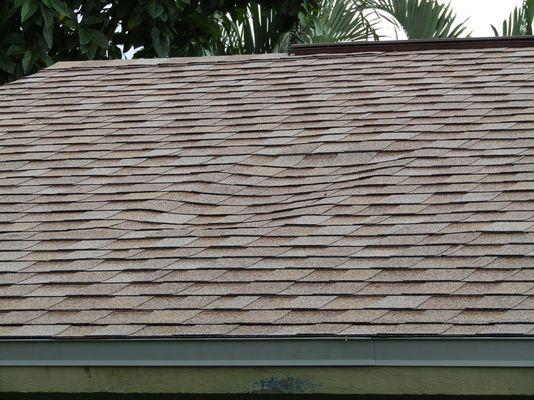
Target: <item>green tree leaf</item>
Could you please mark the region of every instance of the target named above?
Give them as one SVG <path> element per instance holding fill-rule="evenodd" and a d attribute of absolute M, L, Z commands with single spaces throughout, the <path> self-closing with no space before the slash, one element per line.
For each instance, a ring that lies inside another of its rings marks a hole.
<path fill-rule="evenodd" d="M 18 56 L 22 55 L 26 52 L 26 48 L 24 44 L 21 44 L 15 43 L 10 45 L 7 49 L 6 54 L 8 56 Z"/>
<path fill-rule="evenodd" d="M 2 70 L 7 73 L 12 74 L 15 72 L 16 66 L 17 64 L 14 62 L 7 59 L 2 59 L 4 58 L 0 57 L 0 70 Z"/>
<path fill-rule="evenodd" d="M 95 30 L 91 30 L 91 41 L 98 46 L 102 48 L 107 49 L 109 44 L 109 42 L 106 36 L 101 31 Z"/>
<path fill-rule="evenodd" d="M 43 35 L 49 50 L 53 45 L 53 27 L 51 27 L 43 26 Z"/>
<path fill-rule="evenodd" d="M 44 22 L 43 27 L 43 36 L 46 42 L 48 49 L 52 48 L 53 44 L 54 22 L 54 17 L 53 12 L 41 6 L 41 14 L 43 17 Z"/>
<path fill-rule="evenodd" d="M 277 43 L 288 43 L 289 32 L 296 27 L 298 12 L 304 10 L 303 6 L 320 0 L 281 0 L 274 2 L 266 0 L 54 0 L 0 0 L 0 84 L 37 71 L 43 67 L 57 61 L 72 60 L 119 58 L 123 56 L 123 49 L 136 49 L 135 57 L 159 57 L 204 55 L 222 52 L 220 16 L 232 13 L 242 14 L 245 6 L 253 1 L 269 12 L 264 14 L 255 12 L 254 20 L 262 25 L 255 45 L 244 48 L 244 52 L 263 52 L 276 50 Z M 249 30 L 247 36 L 249 44 L 253 38 L 253 31 Z"/>
<path fill-rule="evenodd" d="M 117 46 L 113 44 L 112 44 L 108 47 L 107 52 L 108 50 L 108 57 L 111 59 L 121 59 L 123 54 L 122 53 L 121 49 Z"/>
<path fill-rule="evenodd" d="M 46 54 L 42 54 L 41 57 L 42 60 L 47 67 L 53 65 L 54 63 L 54 61 L 48 54 L 44 53 Z"/>
<path fill-rule="evenodd" d="M 159 16 L 163 14 L 165 10 L 163 5 L 157 0 L 149 0 L 146 6 L 150 16 L 154 19 L 158 18 Z"/>
<path fill-rule="evenodd" d="M 73 13 L 73 12 L 63 1 L 59 0 L 42 0 L 45 5 L 50 8 L 54 10 L 59 14 L 64 17 L 70 17 Z"/>
<path fill-rule="evenodd" d="M 83 45 L 88 45 L 91 40 L 91 35 L 90 30 L 89 28 L 81 27 L 80 26 L 79 32 L 79 36 L 80 44 Z"/>
<path fill-rule="evenodd" d="M 92 43 L 99 47 L 107 49 L 109 42 L 106 36 L 101 31 L 94 29 L 85 27 L 81 27 L 79 32 L 80 38 L 80 45 L 87 45 L 90 43 Z"/>
<path fill-rule="evenodd" d="M 24 45 L 24 39 L 21 33 L 22 32 L 12 32 L 14 33 L 9 33 L 3 36 L 3 41 L 6 43 L 13 44 L 17 44 Z"/>
<path fill-rule="evenodd" d="M 24 55 L 22 59 L 22 66 L 24 73 L 28 74 L 35 63 L 38 57 L 38 54 L 31 50 L 29 50 L 24 53 Z"/>
<path fill-rule="evenodd" d="M 39 3 L 35 0 L 26 0 L 23 4 L 21 10 L 21 22 L 23 22 L 27 20 L 33 16 L 39 7 Z"/>
<path fill-rule="evenodd" d="M 158 57 L 164 58 L 165 57 L 169 57 L 170 43 L 169 38 L 163 35 L 157 27 L 154 27 L 151 32 L 152 43 L 155 51 Z"/>

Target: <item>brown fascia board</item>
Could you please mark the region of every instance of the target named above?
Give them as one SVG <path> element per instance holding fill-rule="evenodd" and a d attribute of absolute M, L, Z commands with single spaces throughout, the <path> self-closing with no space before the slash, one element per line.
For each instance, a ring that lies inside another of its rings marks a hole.
<path fill-rule="evenodd" d="M 428 50 L 455 49 L 474 49 L 497 48 L 511 48 L 534 47 L 534 36 L 516 36 L 512 37 L 495 37 L 473 38 L 457 38 L 404 40 L 384 41 L 370 41 L 331 43 L 309 44 L 293 44 L 287 54 L 299 56 L 306 55 L 340 53 L 379 52 L 402 52 Z"/>

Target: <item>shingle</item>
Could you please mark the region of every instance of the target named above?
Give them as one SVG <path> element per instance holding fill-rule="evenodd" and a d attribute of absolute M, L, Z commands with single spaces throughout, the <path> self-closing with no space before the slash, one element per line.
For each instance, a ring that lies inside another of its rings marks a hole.
<path fill-rule="evenodd" d="M 484 335 L 521 335 L 528 334 L 534 328 L 534 324 L 497 324 L 493 325 L 489 325 L 484 327 L 477 332 L 477 334 Z"/>
<path fill-rule="evenodd" d="M 425 269 L 421 268 L 412 269 L 398 268 L 384 270 L 373 276 L 369 281 L 376 282 L 393 283 L 398 281 L 413 282 L 443 281 L 445 283 L 449 282 L 462 281 L 473 274 L 473 269 L 461 268 L 437 268 L 438 266 L 434 268 Z"/>
<path fill-rule="evenodd" d="M 50 284 L 46 285 L 42 285 L 30 293 L 29 296 L 53 296 L 57 297 L 71 295 L 75 295 L 85 290 L 89 285 L 78 285 L 56 284 Z"/>
<path fill-rule="evenodd" d="M 300 281 L 309 282 L 317 281 L 320 282 L 327 282 L 334 281 L 332 282 L 355 281 L 366 281 L 380 273 L 380 270 L 366 269 L 354 269 L 350 270 L 332 269 L 321 269 L 308 274 L 301 278 L 300 277 Z"/>
<path fill-rule="evenodd" d="M 322 307 L 335 299 L 335 296 L 289 296 L 267 297 L 262 297 L 246 306 L 247 309 L 256 309 L 260 310 L 269 309 L 313 309 Z"/>
<path fill-rule="evenodd" d="M 377 257 L 369 258 L 363 257 L 361 258 L 351 258 L 342 264 L 341 263 L 340 268 L 366 268 L 364 269 L 373 268 L 396 268 L 409 267 L 413 266 L 423 259 L 420 257 Z"/>
<path fill-rule="evenodd" d="M 515 270 L 501 269 L 494 269 L 485 268 L 476 271 L 469 275 L 465 280 L 469 282 L 492 282 L 494 281 L 499 282 L 505 280 L 514 279 L 515 274 L 519 271 Z"/>
<path fill-rule="evenodd" d="M 12 284 L 25 281 L 26 280 L 32 277 L 35 274 L 18 272 L 16 273 L 6 273 L 0 274 L 0 282 L 3 284 Z"/>
<path fill-rule="evenodd" d="M 23 324 L 28 322 L 34 320 L 45 313 L 45 311 L 11 311 L 9 312 L 0 312 L 0 325 L 5 325 Z"/>
<path fill-rule="evenodd" d="M 359 294 L 377 294 L 388 295 L 392 294 L 401 295 L 430 295 L 454 293 L 465 284 L 461 282 L 442 282 L 438 281 L 436 282 L 414 282 L 384 283 L 370 284 L 360 291 Z"/>
<path fill-rule="evenodd" d="M 220 276 L 225 274 L 225 270 L 218 270 L 196 269 L 194 270 L 182 270 L 174 271 L 170 273 L 166 274 L 161 277 L 157 279 L 157 281 L 170 282 L 194 282 L 211 281 Z"/>
<path fill-rule="evenodd" d="M 415 264 L 415 268 L 424 268 L 438 273 L 442 272 L 436 270 L 443 268 L 460 269 L 465 269 L 469 270 L 471 268 L 484 267 L 494 260 L 495 258 L 485 257 L 484 256 L 475 258 L 469 257 L 456 257 L 449 256 L 445 257 L 429 257 L 425 259 L 421 259 Z"/>
<path fill-rule="evenodd" d="M 496 222 L 488 226 L 487 230 L 494 232 L 522 232 L 526 230 L 531 227 L 534 223 L 530 222 Z"/>
<path fill-rule="evenodd" d="M 280 329 L 275 333 L 282 336 L 308 336 L 317 337 L 337 335 L 341 334 L 344 330 L 348 328 L 349 324 L 343 324 L 335 323 L 337 324 L 319 323 L 321 324 L 301 325 L 287 325 L 280 327 Z"/>
<path fill-rule="evenodd" d="M 227 334 L 239 326 L 235 324 L 229 324 L 227 325 L 176 325 L 172 326 L 164 325 L 151 325 L 135 332 L 135 337 L 170 337 L 193 336 L 218 336 Z"/>
<path fill-rule="evenodd" d="M 12 325 L 10 326 L 0 326 L 0 336 L 5 336 L 9 337 L 11 333 L 17 329 L 19 327 L 17 326 Z"/>
<path fill-rule="evenodd" d="M 436 310 L 449 309 L 460 310 L 468 308 L 471 305 L 482 298 L 482 296 L 465 296 L 456 295 L 452 296 L 432 296 L 426 301 L 417 308 L 423 309 Z"/>
<path fill-rule="evenodd" d="M 141 330 L 145 326 L 141 325 L 129 324 L 123 325 L 111 325 L 99 327 L 93 330 L 85 335 L 83 336 L 106 337 L 117 337 L 130 336 Z"/>
<path fill-rule="evenodd" d="M 161 309 L 197 309 L 205 307 L 219 298 L 219 296 L 160 296 L 154 297 L 150 300 L 137 306 L 138 309 L 152 309 L 156 310 Z"/>
<path fill-rule="evenodd" d="M 264 281 L 293 281 L 298 280 L 310 274 L 310 271 L 305 269 L 291 269 L 288 268 L 284 269 L 271 270 L 261 269 L 254 269 L 232 270 L 227 272 L 217 278 L 217 281 L 237 282 Z"/>
<path fill-rule="evenodd" d="M 169 273 L 169 271 L 133 271 L 121 272 L 108 279 L 105 279 L 106 282 L 113 283 L 117 282 L 118 283 L 147 282 L 150 282 L 155 280 L 160 279 Z"/>
<path fill-rule="evenodd" d="M 516 323 L 534 323 L 534 313 L 530 310 L 509 310 L 500 314 L 497 322 Z"/>
<path fill-rule="evenodd" d="M 194 59 L 78 62 L 42 71 L 29 78 L 11 83 L 4 97 L 0 154 L 0 222 L 0 335 L 19 337 L 111 338 L 116 337 L 410 335 L 533 335 L 534 285 L 534 205 L 532 163 L 530 76 L 534 63 L 531 50 L 486 51 L 413 51 L 405 61 L 389 53 L 296 56 L 266 55 Z M 502 68 L 513 58 L 522 68 Z M 395 68 L 377 68 L 392 62 Z"/>
<path fill-rule="evenodd" d="M 82 311 L 49 311 L 37 318 L 30 321 L 31 324 L 40 324 L 44 325 L 57 324 L 86 324 L 94 322 L 107 315 L 112 311 L 96 310 L 84 310 Z"/>
<path fill-rule="evenodd" d="M 359 310 L 350 310 L 346 311 L 338 316 L 340 317 L 335 319 L 336 322 L 357 323 L 364 323 L 368 322 L 370 323 L 378 319 L 384 315 L 389 311 L 385 310 L 371 310 L 367 309 L 363 310 Z"/>
<path fill-rule="evenodd" d="M 202 311 L 198 310 L 158 310 L 150 311 L 140 310 L 138 311 L 115 311 L 96 321 L 99 324 L 107 325 L 136 323 L 137 324 L 180 324 L 198 315 Z"/>
<path fill-rule="evenodd" d="M 96 297 L 87 296 L 78 298 L 72 297 L 64 300 L 58 304 L 54 305 L 51 309 L 58 310 L 97 310 L 104 309 L 108 310 L 119 309 L 132 309 L 148 301 L 151 297 L 145 296 Z"/>
<path fill-rule="evenodd" d="M 347 322 L 343 320 L 343 311 L 322 311 L 286 311 L 286 315 L 276 320 L 277 324 L 285 324 L 289 325 L 294 324 L 310 324 L 334 322 L 338 321 Z"/>
<path fill-rule="evenodd" d="M 524 269 L 520 271 L 513 275 L 510 279 L 525 282 L 533 282 L 534 280 L 534 269 L 530 268 L 531 269 Z"/>
<path fill-rule="evenodd" d="M 264 282 L 236 283 L 223 283 L 216 282 L 212 283 L 196 283 L 190 286 L 181 292 L 181 294 L 188 295 L 221 295 L 244 294 L 252 295 L 271 294 L 275 294 L 281 292 L 290 285 L 290 283 L 284 282 L 270 282 L 262 283 Z"/>
<path fill-rule="evenodd" d="M 490 324 L 500 320 L 504 312 L 502 311 L 486 310 L 482 311 L 478 310 L 476 311 L 466 310 L 468 311 L 463 311 L 449 320 L 449 322 L 456 324 Z"/>
<path fill-rule="evenodd" d="M 528 257 L 504 257 L 500 258 L 494 258 L 487 266 L 490 268 L 498 269 L 503 268 L 509 268 L 513 269 L 524 268 L 529 268 L 532 264 L 531 265 L 532 260 Z"/>
<path fill-rule="evenodd" d="M 315 282 L 311 283 L 295 283 L 280 293 L 291 295 L 322 295 L 327 294 L 348 295 L 358 293 L 362 288 L 366 286 L 366 283 L 360 282 Z"/>
<path fill-rule="evenodd" d="M 259 296 L 226 296 L 217 298 L 215 301 L 205 305 L 204 308 L 209 309 L 241 309 L 245 307 L 259 299 Z"/>
<path fill-rule="evenodd" d="M 186 283 L 174 282 L 167 282 L 157 283 L 153 282 L 151 283 L 136 283 L 126 284 L 123 288 L 113 293 L 119 296 L 122 295 L 172 295 L 177 294 L 190 285 Z"/>
<path fill-rule="evenodd" d="M 437 335 L 441 334 L 451 327 L 450 325 L 441 323 L 435 324 L 425 323 L 427 324 L 414 324 L 392 325 L 382 325 L 378 324 L 366 325 L 353 325 L 342 332 L 343 335 L 356 336 L 363 336 L 386 335 L 392 336 L 420 334 L 425 335 Z"/>
<path fill-rule="evenodd" d="M 400 308 L 402 309 L 406 308 L 407 309 L 416 308 L 427 300 L 428 300 L 429 296 L 386 296 L 386 297 L 373 303 L 369 307 L 373 308 L 390 309 L 396 309 Z"/>
<path fill-rule="evenodd" d="M 233 325 L 231 330 L 226 332 L 227 336 L 228 335 L 239 337 L 258 337 L 285 336 L 284 327 L 286 326 L 280 325 L 250 325 Z"/>
<path fill-rule="evenodd" d="M 531 309 L 534 303 L 534 293 L 531 292 L 533 291 L 530 291 L 528 292 L 529 296 L 523 296 L 524 300 L 519 303 L 519 304 L 514 307 L 517 309 Z"/>
<path fill-rule="evenodd" d="M 117 274 L 117 272 L 111 271 L 90 271 L 86 272 L 74 272 L 52 273 L 41 273 L 35 274 L 27 279 L 24 280 L 24 284 L 61 282 L 68 283 L 77 283 L 100 282 L 104 281 Z"/>
<path fill-rule="evenodd" d="M 374 321 L 377 323 L 393 324 L 414 323 L 432 323 L 451 322 L 451 318 L 455 317 L 460 312 L 455 310 L 393 310 L 391 311 L 386 311 L 384 315 Z"/>
<path fill-rule="evenodd" d="M 524 294 L 533 288 L 534 288 L 534 283 L 524 282 L 485 282 L 481 283 L 467 283 L 453 293 L 458 294 L 476 294 L 480 295 L 485 294 L 503 294 L 501 295 L 510 294 Z"/>
<path fill-rule="evenodd" d="M 8 335 L 14 337 L 46 337 L 55 336 L 66 330 L 70 326 L 66 325 L 24 325 L 9 332 Z"/>
<path fill-rule="evenodd" d="M 512 308 L 520 303 L 524 300 L 524 296 L 499 296 L 487 295 L 478 301 L 474 302 L 470 308 L 491 309 L 507 309 Z"/>
<path fill-rule="evenodd" d="M 287 310 L 255 310 L 251 311 L 237 310 L 232 311 L 214 310 L 207 311 L 203 311 L 186 322 L 196 324 L 228 324 L 237 323 L 241 324 L 256 323 L 266 324 L 275 322 L 289 313 Z"/>
<path fill-rule="evenodd" d="M 6 297 L 21 296 L 26 295 L 36 290 L 40 285 L 24 285 L 14 284 L 10 285 L 0 286 L 0 297 Z"/>
<path fill-rule="evenodd" d="M 33 297 L 29 298 L 0 298 L 0 310 L 5 310 L 9 311 L 14 310 L 45 310 L 63 301 L 65 299 L 62 297 Z"/>
<path fill-rule="evenodd" d="M 371 308 L 371 304 L 372 305 L 385 298 L 385 296 L 373 296 L 360 295 L 356 296 L 338 296 L 332 301 L 327 303 L 320 308 L 324 309 L 345 310 L 354 310 Z"/>

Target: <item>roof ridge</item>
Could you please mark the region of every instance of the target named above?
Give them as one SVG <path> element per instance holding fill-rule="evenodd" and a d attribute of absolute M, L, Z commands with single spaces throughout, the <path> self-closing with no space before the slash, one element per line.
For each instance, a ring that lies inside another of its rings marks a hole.
<path fill-rule="evenodd" d="M 79 68 L 112 67 L 137 66 L 144 67 L 148 66 L 186 64 L 210 64 L 215 61 L 220 62 L 230 62 L 237 61 L 241 62 L 254 61 L 268 59 L 276 59 L 287 58 L 289 54 L 283 53 L 266 53 L 264 54 L 251 54 L 229 55 L 200 56 L 190 57 L 149 58 L 124 59 L 102 60 L 60 61 L 45 69 L 55 69 L 62 70 L 74 68 Z"/>
<path fill-rule="evenodd" d="M 364 41 L 332 43 L 306 44 L 293 44 L 289 50 L 289 55 L 309 55 L 341 53 L 380 52 L 409 51 L 439 50 L 450 49 L 472 49 L 505 48 L 534 47 L 534 36 L 506 36 L 504 37 L 446 38 L 424 39 L 395 40 L 385 41 Z"/>

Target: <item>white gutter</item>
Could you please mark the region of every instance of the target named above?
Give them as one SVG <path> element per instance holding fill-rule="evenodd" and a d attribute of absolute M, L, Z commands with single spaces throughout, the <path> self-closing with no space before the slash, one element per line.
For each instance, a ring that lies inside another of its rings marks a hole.
<path fill-rule="evenodd" d="M 465 367 L 534 367 L 534 338 L 477 337 L 473 338 L 364 338 L 349 337 L 345 338 L 249 338 L 221 339 L 217 338 L 171 339 L 135 339 L 117 340 L 113 339 L 77 340 L 0 340 L 0 366 L 212 366 L 442 366 Z"/>

